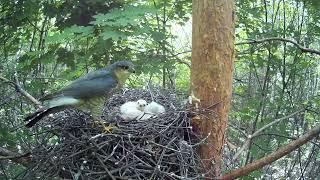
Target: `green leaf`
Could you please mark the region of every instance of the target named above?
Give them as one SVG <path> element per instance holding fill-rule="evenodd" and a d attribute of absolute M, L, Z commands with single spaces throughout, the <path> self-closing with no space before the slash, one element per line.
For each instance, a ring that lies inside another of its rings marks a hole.
<path fill-rule="evenodd" d="M 107 30 L 109 31 L 105 31 L 99 35 L 103 38 L 103 40 L 111 39 L 115 41 L 119 41 L 117 40 L 122 39 L 126 37 L 127 36 L 123 33 L 119 31 Z"/>
<path fill-rule="evenodd" d="M 160 41 L 164 39 L 165 39 L 166 35 L 165 37 L 165 34 L 160 32 L 155 31 L 153 32 L 152 33 L 152 38 L 156 41 Z"/>
<path fill-rule="evenodd" d="M 86 37 L 93 33 L 94 32 L 94 28 L 91 26 L 86 26 L 88 27 L 82 26 L 78 26 L 74 25 L 72 26 L 64 29 L 64 31 L 60 33 L 56 33 L 51 36 L 48 36 L 46 39 L 46 43 L 50 44 L 57 43 L 62 43 L 67 41 L 65 40 L 77 40 L 76 38 Z"/>
<path fill-rule="evenodd" d="M 57 58 L 57 62 L 60 63 L 65 64 L 70 67 L 73 68 L 75 67 L 75 58 L 73 53 L 64 48 L 59 48 L 56 52 Z"/>
<path fill-rule="evenodd" d="M 109 13 L 105 14 L 100 13 L 94 16 L 95 20 L 91 22 L 90 23 L 90 24 L 102 26 L 117 27 L 124 27 L 130 25 L 137 26 L 140 18 L 144 16 L 148 13 L 152 13 L 156 12 L 156 10 L 147 6 L 128 6 L 120 9 L 117 8 L 110 11 Z"/>

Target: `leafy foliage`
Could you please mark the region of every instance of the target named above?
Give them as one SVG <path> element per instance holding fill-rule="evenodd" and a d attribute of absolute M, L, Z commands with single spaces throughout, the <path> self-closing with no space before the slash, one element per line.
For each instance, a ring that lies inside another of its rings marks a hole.
<path fill-rule="evenodd" d="M 189 92 L 190 60 L 190 41 L 178 42 L 183 31 L 173 32 L 178 25 L 190 31 L 191 0 L 154 0 L 142 1 L 120 0 L 96 0 L 80 1 L 74 0 L 62 1 L 18 0 L 16 1 L 0 1 L 0 76 L 14 81 L 16 75 L 22 87 L 37 98 L 58 89 L 71 80 L 76 78 L 89 71 L 102 67 L 119 60 L 132 60 L 137 66 L 137 73 L 130 80 L 126 86 L 133 87 L 159 86 L 176 90 L 184 95 Z M 308 104 L 310 110 L 302 114 L 295 115 L 268 129 L 255 139 L 249 148 L 240 157 L 239 161 L 225 168 L 226 171 L 249 163 L 268 154 L 283 145 L 300 136 L 312 127 L 319 125 L 319 62 L 316 55 L 303 52 L 289 43 L 275 41 L 258 44 L 245 44 L 236 46 L 237 53 L 234 72 L 234 94 L 232 102 L 233 108 L 230 114 L 228 140 L 239 148 L 246 139 L 243 133 L 248 135 L 277 119 L 292 113 Z M 278 0 L 270 1 L 236 0 L 237 23 L 236 28 L 236 42 L 272 37 L 281 37 L 293 40 L 306 47 L 319 50 L 319 38 L 320 34 L 319 21 L 319 0 Z M 20 152 L 28 152 L 31 147 L 24 146 L 25 142 L 35 141 L 36 137 L 32 136 L 30 131 L 24 128 L 15 129 L 23 123 L 23 117 L 35 108 L 8 84 L 0 80 L 0 122 L 0 146 Z M 289 178 L 293 179 L 306 178 L 316 178 L 320 160 L 319 140 L 314 140 L 313 144 L 309 144 L 297 151 L 262 170 L 256 172 L 245 178 Z M 9 161 L 1 161 L 7 179 L 13 178 L 22 171 L 23 167 Z"/>

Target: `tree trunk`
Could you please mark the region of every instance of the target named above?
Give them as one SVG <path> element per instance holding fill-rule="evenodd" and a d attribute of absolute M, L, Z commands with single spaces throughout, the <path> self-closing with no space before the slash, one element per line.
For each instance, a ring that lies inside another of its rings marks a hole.
<path fill-rule="evenodd" d="M 203 138 L 208 137 L 206 144 L 201 145 L 199 149 L 200 155 L 203 160 L 204 171 L 208 173 L 209 169 L 212 173 L 207 176 L 220 176 L 221 172 L 222 158 L 222 152 L 224 144 L 224 137 L 227 121 L 227 116 L 230 104 L 232 89 L 232 76 L 234 52 L 234 4 L 233 0 L 193 0 L 193 4 L 192 49 L 192 66 L 191 79 L 192 85 L 191 90 L 197 98 L 201 99 L 199 106 L 200 108 L 207 108 L 215 113 L 204 112 L 204 116 L 198 116 L 193 119 L 193 126 L 196 132 L 198 131 Z"/>

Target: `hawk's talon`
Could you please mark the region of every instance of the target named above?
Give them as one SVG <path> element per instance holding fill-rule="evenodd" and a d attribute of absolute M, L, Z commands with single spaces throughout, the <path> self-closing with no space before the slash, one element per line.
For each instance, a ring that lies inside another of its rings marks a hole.
<path fill-rule="evenodd" d="M 112 133 L 112 130 L 116 128 L 116 126 L 112 126 L 110 123 L 108 126 L 103 125 L 103 133 Z"/>
<path fill-rule="evenodd" d="M 106 126 L 104 121 L 102 120 L 96 120 L 93 122 L 93 126 L 97 125 L 101 125 L 102 127 L 102 132 L 105 133 L 112 133 L 112 129 L 114 129 L 117 127 L 110 124 Z"/>

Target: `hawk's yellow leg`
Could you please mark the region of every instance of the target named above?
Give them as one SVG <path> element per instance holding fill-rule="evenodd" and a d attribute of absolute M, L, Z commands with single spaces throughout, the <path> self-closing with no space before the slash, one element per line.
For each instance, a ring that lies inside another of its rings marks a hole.
<path fill-rule="evenodd" d="M 118 127 L 114 126 L 111 124 L 106 125 L 106 122 L 104 120 L 95 118 L 94 123 L 94 124 L 101 125 L 102 127 L 102 132 L 105 133 L 111 133 L 113 129 L 117 128 Z"/>
<path fill-rule="evenodd" d="M 101 119 L 101 115 L 103 110 L 103 107 L 105 99 L 104 97 L 99 97 L 95 98 L 87 99 L 88 100 L 84 101 L 80 108 L 88 112 L 92 115 L 94 122 L 93 121 L 93 126 L 98 125 L 102 126 L 102 129 L 103 133 L 110 133 L 113 131 L 111 130 L 117 127 L 110 124 L 109 125 L 105 125 L 108 123 L 104 121 L 106 120 Z"/>

